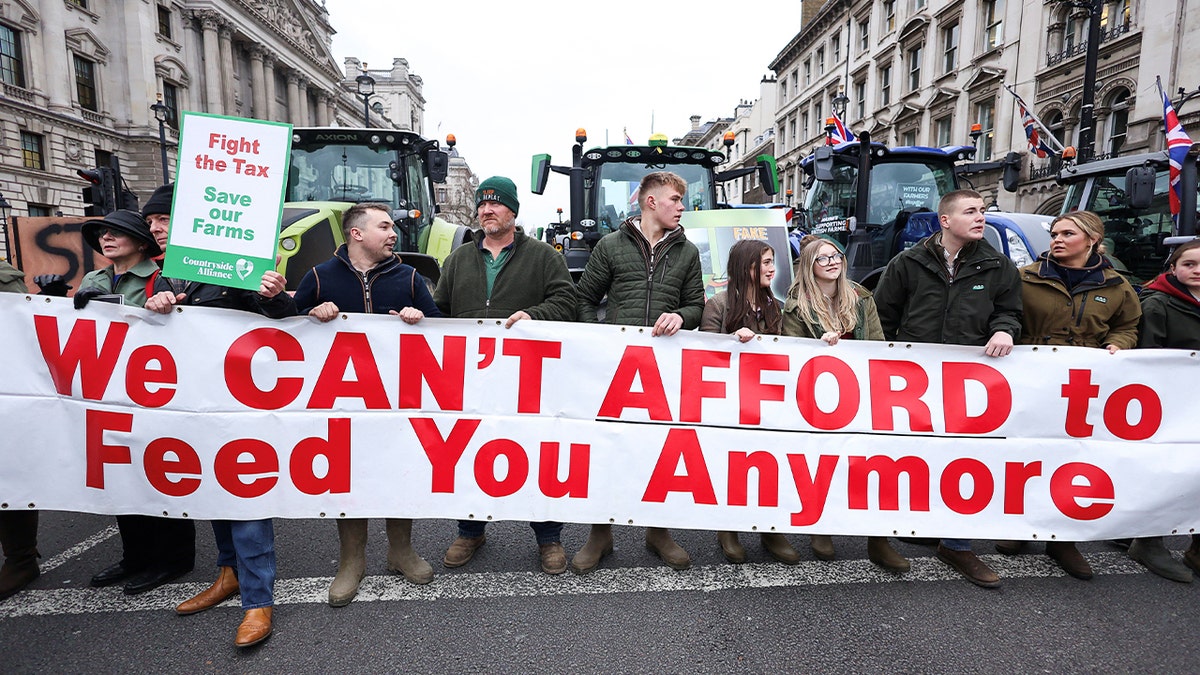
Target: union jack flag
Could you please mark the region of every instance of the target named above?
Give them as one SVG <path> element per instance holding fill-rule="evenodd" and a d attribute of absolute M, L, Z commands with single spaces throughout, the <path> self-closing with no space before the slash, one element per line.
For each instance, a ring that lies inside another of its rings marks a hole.
<path fill-rule="evenodd" d="M 1172 218 L 1177 219 L 1181 209 L 1182 188 L 1181 183 L 1181 172 L 1182 166 L 1192 145 L 1192 141 L 1182 126 L 1168 96 L 1163 90 L 1159 81 L 1159 91 L 1163 98 L 1164 112 L 1164 126 L 1167 143 L 1167 150 L 1169 158 L 1169 180 L 1170 190 L 1168 196 Z"/>
<path fill-rule="evenodd" d="M 1017 101 L 1024 131 L 1032 152 L 1034 152 L 1038 158 L 1045 158 L 1054 155 L 1054 152 L 1041 137 L 1034 119 L 1025 106 L 1023 101 L 1017 96 Z"/>
<path fill-rule="evenodd" d="M 851 142 L 857 139 L 856 135 L 846 127 L 841 119 L 835 113 L 829 119 L 833 121 L 834 129 L 828 137 L 830 144 L 839 144 L 845 142 Z"/>

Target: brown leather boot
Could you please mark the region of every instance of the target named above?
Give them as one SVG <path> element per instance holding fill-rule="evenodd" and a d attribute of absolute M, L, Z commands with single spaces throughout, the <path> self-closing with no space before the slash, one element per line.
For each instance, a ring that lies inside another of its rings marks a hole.
<path fill-rule="evenodd" d="M 994 546 L 996 551 L 1001 554 L 1011 556 L 1019 554 L 1023 549 L 1026 542 L 1013 540 L 997 540 Z"/>
<path fill-rule="evenodd" d="M 1181 583 L 1191 583 L 1193 576 L 1189 567 L 1179 562 L 1166 547 L 1161 536 L 1155 537 L 1144 537 L 1134 539 L 1129 548 L 1128 553 L 1129 557 L 1145 566 L 1152 572 L 1164 578 Z"/>
<path fill-rule="evenodd" d="M 1082 580 L 1089 580 L 1093 578 L 1093 572 L 1091 566 L 1077 549 L 1074 543 L 1068 542 L 1051 541 L 1046 544 L 1046 554 L 1056 561 L 1070 576 Z"/>
<path fill-rule="evenodd" d="M 738 538 L 738 533 L 730 531 L 718 531 L 717 536 L 718 542 L 724 556 L 728 562 L 738 564 L 746 562 L 746 553 Z"/>
<path fill-rule="evenodd" d="M 446 567 L 451 568 L 462 566 L 471 560 L 478 549 L 483 546 L 486 540 L 485 534 L 478 537 L 457 537 L 448 549 L 444 557 L 443 563 Z"/>
<path fill-rule="evenodd" d="M 911 567 L 911 563 L 893 548 L 886 537 L 867 537 L 867 544 L 868 557 L 871 562 L 891 572 L 902 573 L 909 571 Z"/>
<path fill-rule="evenodd" d="M 647 527 L 645 538 L 647 548 L 657 555 L 667 565 L 673 569 L 680 571 L 689 569 L 691 564 L 690 556 L 682 547 L 675 542 L 666 528 Z"/>
<path fill-rule="evenodd" d="M 793 547 L 783 534 L 777 533 L 765 533 L 761 535 L 761 540 L 763 547 L 772 558 L 785 564 L 794 565 L 798 564 L 801 560 L 801 556 L 797 550 Z"/>
<path fill-rule="evenodd" d="M 365 551 L 368 534 L 368 521 L 364 519 L 338 519 L 337 526 L 340 546 L 338 567 L 337 572 L 328 590 L 328 602 L 331 607 L 341 607 L 349 604 L 356 595 L 361 581 L 365 575 Z"/>
<path fill-rule="evenodd" d="M 37 561 L 36 537 L 38 524 L 38 511 L 5 511 L 0 514 L 0 545 L 3 549 L 4 563 L 0 570 L 0 600 L 10 597 L 34 581 L 41 574 Z"/>
<path fill-rule="evenodd" d="M 555 575 L 564 573 L 567 569 L 567 562 L 565 550 L 560 542 L 550 542 L 539 545 L 539 553 L 540 565 L 543 572 L 547 574 Z"/>
<path fill-rule="evenodd" d="M 835 559 L 835 551 L 831 535 L 810 535 L 810 546 L 814 555 L 818 560 L 827 561 L 831 561 Z"/>
<path fill-rule="evenodd" d="M 273 607 L 266 607 L 247 610 L 242 621 L 237 630 L 234 643 L 236 647 L 243 648 L 258 644 L 269 638 L 272 633 L 272 613 Z"/>
<path fill-rule="evenodd" d="M 176 611 L 178 615 L 182 616 L 194 614 L 211 608 L 238 593 L 240 589 L 236 574 L 232 567 L 220 566 L 217 580 L 208 588 L 177 606 Z"/>
<path fill-rule="evenodd" d="M 613 552 L 612 526 L 608 524 L 595 524 L 591 526 L 587 542 L 572 558 L 570 566 L 572 571 L 577 574 L 586 574 L 597 568 L 603 558 Z"/>
<path fill-rule="evenodd" d="M 939 543 L 936 551 L 937 557 L 952 567 L 970 582 L 985 588 L 998 588 L 1002 585 L 999 576 L 970 550 L 959 551 L 947 548 Z"/>
<path fill-rule="evenodd" d="M 400 573 L 411 582 L 417 584 L 429 584 L 433 579 L 434 573 L 431 565 L 416 553 L 411 544 L 411 536 L 413 521 L 409 519 L 394 519 L 388 518 L 385 523 L 389 542 L 389 549 L 387 558 L 389 571 Z"/>

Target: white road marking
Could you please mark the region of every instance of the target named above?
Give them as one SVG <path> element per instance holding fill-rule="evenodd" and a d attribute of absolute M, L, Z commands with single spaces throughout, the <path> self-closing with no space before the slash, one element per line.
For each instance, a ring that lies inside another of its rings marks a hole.
<path fill-rule="evenodd" d="M 599 569 L 581 578 L 569 572 L 555 577 L 537 571 L 442 574 L 428 585 L 413 585 L 396 574 L 365 577 L 354 602 L 410 601 L 630 593 L 637 592 L 720 591 L 760 588 L 819 586 L 836 584 L 942 582 L 966 583 L 956 572 L 933 557 L 913 557 L 911 571 L 900 576 L 888 573 L 864 559 L 828 562 L 808 561 L 792 567 L 777 563 L 719 564 L 677 572 L 663 566 Z M 172 611 L 176 605 L 207 587 L 207 581 L 167 585 L 136 597 L 124 595 L 120 587 L 75 589 L 26 590 L 0 603 L 0 619 L 15 617 L 145 611 Z M 1065 573 L 1045 555 L 980 555 L 1003 579 L 1064 577 Z M 326 603 L 331 576 L 276 580 L 275 603 L 281 605 Z M 1147 570 L 1120 551 L 1085 554 L 1097 576 L 1143 574 Z M 219 607 L 239 608 L 236 597 Z"/>
<path fill-rule="evenodd" d="M 78 556 L 95 546 L 118 534 L 118 526 L 112 525 L 89 537 L 83 541 L 40 563 L 40 570 L 44 574 L 64 564 L 73 558 Z"/>

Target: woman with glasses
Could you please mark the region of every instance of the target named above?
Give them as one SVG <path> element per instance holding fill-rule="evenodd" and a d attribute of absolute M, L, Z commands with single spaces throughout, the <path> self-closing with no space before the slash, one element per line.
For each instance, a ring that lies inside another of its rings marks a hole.
<path fill-rule="evenodd" d="M 783 335 L 819 339 L 832 346 L 842 339 L 883 340 L 883 334 L 873 297 L 869 291 L 847 278 L 844 254 L 832 241 L 809 234 L 802 239 L 793 282 L 783 312 Z M 868 537 L 868 557 L 874 563 L 892 572 L 907 572 L 910 568 L 909 561 L 892 548 L 886 537 Z M 827 561 L 836 558 L 831 535 L 811 535 L 810 542 L 814 557 Z"/>
<path fill-rule="evenodd" d="M 770 245 L 761 240 L 745 239 L 737 242 L 731 247 L 726 264 L 727 287 L 706 302 L 700 325 L 701 331 L 733 335 L 740 342 L 748 342 L 759 334 L 780 335 L 782 326 L 782 316 L 779 303 L 772 293 L 771 284 L 776 272 L 775 253 Z M 792 565 L 800 563 L 800 555 L 781 533 L 761 533 L 762 546 L 775 560 Z M 735 531 L 719 531 L 718 542 L 726 559 L 734 564 L 746 562 L 746 553 Z"/>

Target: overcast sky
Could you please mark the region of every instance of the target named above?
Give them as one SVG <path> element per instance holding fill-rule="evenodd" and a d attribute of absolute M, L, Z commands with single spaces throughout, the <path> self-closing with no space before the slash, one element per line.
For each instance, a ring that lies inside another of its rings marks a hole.
<path fill-rule="evenodd" d="M 645 144 L 653 130 L 676 139 L 690 128 L 689 116 L 700 115 L 703 121 L 731 115 L 739 99 L 758 99 L 761 78 L 771 73 L 768 65 L 800 28 L 800 1 L 682 2 L 512 2 L 325 0 L 335 34 L 332 48 L 340 66 L 347 56 L 367 61 L 369 69 L 390 69 L 393 59 L 402 56 L 423 80 L 426 101 L 424 136 L 444 141 L 446 133 L 456 134 L 458 150 L 481 179 L 497 174 L 512 178 L 520 190 L 519 224 L 534 227 L 555 220 L 556 206 L 569 213 L 567 177 L 551 173 L 549 190 L 541 197 L 530 192 L 531 155 L 548 152 L 556 165 L 569 164 L 575 128 L 583 126 L 589 134 L 588 146 L 611 144 L 621 144 L 625 127 L 635 143 Z"/>

